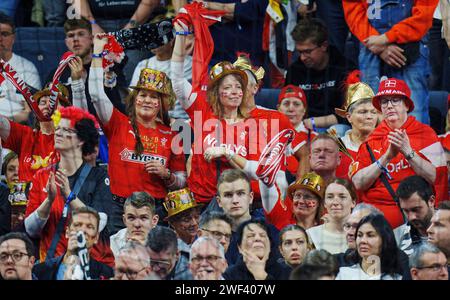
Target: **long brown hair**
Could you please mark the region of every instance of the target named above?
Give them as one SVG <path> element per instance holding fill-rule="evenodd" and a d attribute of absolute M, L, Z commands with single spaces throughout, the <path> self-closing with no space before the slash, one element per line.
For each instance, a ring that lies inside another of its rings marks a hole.
<path fill-rule="evenodd" d="M 138 156 L 143 153 L 144 149 L 142 141 L 140 135 L 138 124 L 136 116 L 136 112 L 135 103 L 139 90 L 135 89 L 128 94 L 125 100 L 126 105 L 126 109 L 132 128 L 133 132 L 135 136 L 136 143 L 135 144 L 135 151 Z M 160 107 L 159 116 L 164 125 L 170 126 L 170 119 L 167 111 L 164 105 L 167 95 L 163 95 L 160 93 L 158 93 L 161 103 Z"/>
<path fill-rule="evenodd" d="M 225 76 L 219 80 L 212 87 L 208 89 L 207 94 L 208 101 L 212 108 L 215 115 L 222 119 L 224 114 L 224 110 L 223 106 L 220 101 L 219 89 L 220 85 L 226 77 L 230 75 L 234 77 L 241 85 L 243 93 L 242 97 L 242 101 L 238 108 L 237 115 L 241 118 L 247 118 L 248 116 L 245 110 L 246 92 L 246 86 L 244 80 L 239 76 L 234 74 L 230 74 Z"/>

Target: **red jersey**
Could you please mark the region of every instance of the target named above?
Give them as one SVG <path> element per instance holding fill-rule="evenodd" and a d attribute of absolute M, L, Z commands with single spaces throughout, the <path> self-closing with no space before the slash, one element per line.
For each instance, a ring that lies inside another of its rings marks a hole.
<path fill-rule="evenodd" d="M 233 124 L 227 124 L 225 120 L 219 120 L 212 110 L 206 100 L 206 93 L 202 91 L 191 93 L 190 97 L 196 97 L 189 108 L 186 111 L 190 118 L 194 133 L 194 142 L 191 149 L 192 153 L 191 171 L 188 177 L 187 182 L 190 189 L 192 191 L 197 202 L 208 202 L 216 195 L 217 189 L 217 178 L 223 171 L 232 167 L 225 158 L 221 158 L 219 163 L 215 160 L 208 162 L 205 160 L 203 155 L 206 149 L 211 147 L 224 146 L 233 151 L 244 158 L 248 158 L 248 131 L 245 125 L 246 121 Z"/>
<path fill-rule="evenodd" d="M 436 194 L 436 204 L 443 199 L 447 193 L 447 172 L 446 163 L 442 147 L 436 134 L 432 128 L 417 121 L 413 116 L 409 116 L 401 129 L 405 129 L 410 141 L 411 146 L 417 155 L 430 162 L 436 169 L 436 178 L 434 186 Z M 382 182 L 378 177 L 373 185 L 368 189 L 361 192 L 362 201 L 374 205 L 383 211 L 387 220 L 394 229 L 403 223 L 402 216 L 400 210 Z M 352 165 L 352 177 L 360 170 L 372 164 L 373 163 L 367 150 L 366 143 L 370 146 L 376 160 L 380 158 L 387 150 L 389 146 L 387 135 L 392 131 L 384 120 L 371 134 L 366 142 L 361 145 L 355 161 Z M 389 182 L 393 189 L 395 191 L 402 180 L 407 177 L 416 174 L 403 155 L 400 153 L 390 161 L 386 167 L 392 177 Z"/>
<path fill-rule="evenodd" d="M 56 163 L 59 159 L 54 150 L 54 134 L 44 134 L 39 130 L 33 130 L 32 128 L 10 121 L 10 133 L 7 139 L 3 141 L 3 147 L 11 150 L 18 154 L 19 168 L 19 181 L 24 182 L 29 182 L 32 180 L 33 176 L 39 169 L 47 167 L 49 165 Z"/>
<path fill-rule="evenodd" d="M 350 166 L 355 159 L 356 159 L 359 148 L 359 147 L 352 142 L 349 134 L 351 130 L 348 130 L 345 134 L 341 139 L 353 159 L 342 153 L 340 153 L 341 158 L 341 162 L 340 163 L 336 170 L 336 177 L 341 178 L 348 179 L 349 181 Z"/>
<path fill-rule="evenodd" d="M 289 196 L 286 196 L 285 200 L 283 205 L 280 197 L 277 202 L 273 208 L 270 213 L 265 213 L 267 222 L 275 226 L 279 230 L 288 225 L 297 224 L 297 222 L 294 216 L 292 209 L 293 205 L 292 201 Z"/>
<path fill-rule="evenodd" d="M 119 196 L 126 198 L 136 191 L 144 191 L 156 198 L 164 198 L 167 193 L 166 187 L 164 182 L 159 176 L 147 173 L 144 167 L 145 163 L 154 160 L 159 161 L 173 172 L 181 171 L 185 172 L 185 158 L 183 153 L 175 154 L 172 150 L 172 140 L 176 134 L 170 128 L 158 122 L 156 128 L 147 128 L 138 123 L 138 127 L 144 150 L 140 156 L 135 153 L 135 136 L 129 118 L 114 108 L 111 118 L 108 123 L 103 125 L 103 130 L 109 142 L 109 174 L 111 182 L 111 192 Z"/>
<path fill-rule="evenodd" d="M 315 132 L 306 128 L 302 122 L 295 128 L 296 134 L 296 139 L 301 142 L 297 145 L 296 150 L 292 152 L 294 153 L 304 145 L 311 142 L 311 141 L 319 134 Z M 291 174 L 296 175 L 297 173 L 299 163 L 296 157 L 292 155 L 288 155 L 290 156 L 287 156 L 287 169 Z"/>

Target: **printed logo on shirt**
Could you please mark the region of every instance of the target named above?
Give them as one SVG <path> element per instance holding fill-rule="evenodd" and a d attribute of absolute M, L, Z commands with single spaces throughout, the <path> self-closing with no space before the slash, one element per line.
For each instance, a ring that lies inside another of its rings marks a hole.
<path fill-rule="evenodd" d="M 396 173 L 402 170 L 409 168 L 410 166 L 408 162 L 406 160 L 402 159 L 401 161 L 395 164 L 393 163 L 388 163 L 386 166 L 386 167 L 389 172 L 390 173 L 394 172 Z"/>
<path fill-rule="evenodd" d="M 166 158 L 158 155 L 150 154 L 146 154 L 144 153 L 140 155 L 137 154 L 133 151 L 126 148 L 120 153 L 121 159 L 123 161 L 125 161 L 137 163 L 144 164 L 151 161 L 158 161 L 162 163 L 164 165 L 166 165 Z"/>
<path fill-rule="evenodd" d="M 301 84 L 300 87 L 304 90 L 321 90 L 329 87 L 333 87 L 336 85 L 336 81 L 334 80 L 330 81 L 317 84 Z"/>
<path fill-rule="evenodd" d="M 157 153 L 158 151 L 158 147 L 159 137 L 153 137 L 145 136 L 145 135 L 141 137 L 141 139 L 144 149 L 145 152 L 152 153 Z"/>
<path fill-rule="evenodd" d="M 162 138 L 161 140 L 161 144 L 164 148 L 166 145 L 167 139 L 166 138 Z"/>
<path fill-rule="evenodd" d="M 224 143 L 218 144 L 217 139 L 210 134 L 208 134 L 203 141 L 204 143 L 204 147 L 203 147 L 205 150 L 211 147 L 225 147 L 230 150 L 231 150 L 237 154 L 243 156 L 247 156 L 247 148 L 243 145 L 239 145 Z"/>

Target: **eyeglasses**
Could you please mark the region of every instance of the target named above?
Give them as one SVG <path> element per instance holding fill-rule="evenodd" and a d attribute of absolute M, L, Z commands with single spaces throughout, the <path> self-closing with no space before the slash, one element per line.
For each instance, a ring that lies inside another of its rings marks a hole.
<path fill-rule="evenodd" d="M 352 224 L 348 223 L 344 223 L 343 227 L 344 231 L 349 231 L 351 229 L 355 229 L 355 231 L 358 225 L 358 223 L 354 223 Z"/>
<path fill-rule="evenodd" d="M 191 262 L 194 264 L 199 264 L 201 261 L 206 260 L 208 263 L 213 264 L 219 259 L 222 259 L 222 257 L 214 255 L 209 255 L 204 257 L 202 256 L 198 256 L 191 258 Z"/>
<path fill-rule="evenodd" d="M 122 278 L 124 274 L 129 280 L 135 280 L 138 274 L 147 268 L 149 266 L 146 266 L 137 271 L 127 270 L 116 269 L 115 274 L 116 277 L 118 278 Z"/>
<path fill-rule="evenodd" d="M 158 267 L 160 269 L 165 270 L 169 269 L 172 264 L 171 262 L 158 260 L 150 259 L 150 264 L 152 268 Z"/>
<path fill-rule="evenodd" d="M 382 99 L 380 103 L 382 107 L 387 107 L 389 102 L 390 102 L 392 106 L 398 106 L 402 101 L 403 103 L 403 99 L 399 98 L 384 98 L 386 99 Z"/>
<path fill-rule="evenodd" d="M 316 47 L 308 49 L 302 50 L 297 50 L 297 51 L 299 54 L 299 56 L 304 55 L 308 56 L 311 55 L 312 52 L 316 49 L 320 47 L 321 46 L 316 46 Z"/>
<path fill-rule="evenodd" d="M 14 34 L 14 32 L 2 31 L 0 32 L 0 36 L 1 36 L 5 38 L 10 36 Z"/>
<path fill-rule="evenodd" d="M 55 129 L 55 133 L 59 131 L 61 131 L 61 134 L 67 136 L 65 137 L 69 137 L 77 133 L 78 132 L 74 129 L 62 127 L 57 126 Z"/>
<path fill-rule="evenodd" d="M 86 38 L 90 36 L 90 34 L 89 33 L 84 31 L 79 31 L 81 32 L 73 33 L 74 32 L 66 34 L 66 39 L 75 39 L 73 38 L 77 37 L 81 39 L 82 38 Z"/>
<path fill-rule="evenodd" d="M 7 262 L 7 261 L 10 256 L 15 263 L 20 261 L 24 256 L 30 256 L 26 253 L 24 253 L 19 251 L 15 251 L 11 253 L 3 252 L 4 253 L 0 253 L 0 261 L 3 263 Z"/>
<path fill-rule="evenodd" d="M 438 264 L 434 264 L 430 266 L 417 267 L 417 269 L 432 269 L 432 271 L 437 272 L 444 269 L 444 270 L 448 268 L 450 266 L 447 264 L 441 264 L 443 265 Z"/>
<path fill-rule="evenodd" d="M 307 207 L 313 207 L 317 205 L 318 201 L 317 199 L 312 196 L 307 194 L 295 193 L 293 196 L 293 200 L 299 201 L 302 200 L 305 202 Z"/>
<path fill-rule="evenodd" d="M 225 239 L 229 241 L 231 238 L 231 234 L 225 233 L 218 231 L 210 230 L 203 228 L 201 228 L 201 229 L 210 233 L 218 240 L 221 240 L 224 236 L 225 238 Z"/>

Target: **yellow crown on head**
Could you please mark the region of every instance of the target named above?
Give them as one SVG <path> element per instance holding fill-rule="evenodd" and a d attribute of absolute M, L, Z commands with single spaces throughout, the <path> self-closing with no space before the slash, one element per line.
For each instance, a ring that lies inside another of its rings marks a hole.
<path fill-rule="evenodd" d="M 311 173 L 307 173 L 294 183 L 289 186 L 288 188 L 288 192 L 291 197 L 296 190 L 301 189 L 307 189 L 314 193 L 321 199 L 323 199 L 325 187 L 325 183 L 322 177 L 314 172 L 309 172 Z"/>
<path fill-rule="evenodd" d="M 174 191 L 168 193 L 163 204 L 168 213 L 167 219 L 182 212 L 192 208 L 197 207 L 201 205 L 196 202 L 191 191 L 187 188 Z"/>
<path fill-rule="evenodd" d="M 361 100 L 368 99 L 372 99 L 375 95 L 373 91 L 370 86 L 365 83 L 361 82 L 360 82 L 349 85 L 347 91 L 346 96 L 342 109 L 336 108 L 335 109 L 336 114 L 337 114 L 342 117 L 345 117 L 346 112 L 348 112 L 349 107 L 355 103 Z"/>
<path fill-rule="evenodd" d="M 223 61 L 214 65 L 211 69 L 209 73 L 209 80 L 208 87 L 212 86 L 219 81 L 219 80 L 227 75 L 233 74 L 237 75 L 241 77 L 244 83 L 244 85 L 243 89 L 245 89 L 248 81 L 247 74 L 243 71 L 236 67 L 234 65 L 227 61 Z"/>
<path fill-rule="evenodd" d="M 264 78 L 265 72 L 264 68 L 262 67 L 256 68 L 258 67 L 252 66 L 251 62 L 249 58 L 246 54 L 238 54 L 237 60 L 232 64 L 236 67 L 240 69 L 245 71 L 246 70 L 250 71 L 256 79 L 258 81 L 262 80 Z"/>

